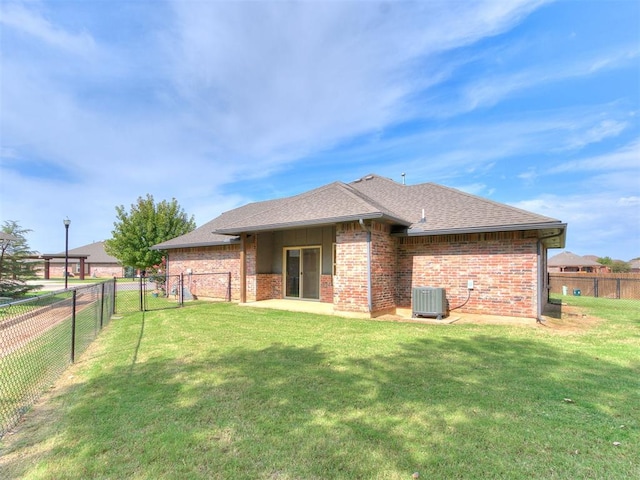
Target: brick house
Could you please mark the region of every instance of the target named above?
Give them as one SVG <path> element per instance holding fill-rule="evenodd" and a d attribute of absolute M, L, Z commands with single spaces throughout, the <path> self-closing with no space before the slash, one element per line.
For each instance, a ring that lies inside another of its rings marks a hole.
<path fill-rule="evenodd" d="M 70 275 L 81 278 L 89 277 L 98 278 L 124 277 L 124 268 L 116 258 L 106 253 L 104 246 L 104 241 L 99 241 L 87 245 L 68 250 L 68 271 Z M 44 254 L 39 256 L 45 261 L 42 273 L 45 279 L 54 278 L 60 278 L 64 277 L 65 253 L 61 253 L 49 255 Z"/>
<path fill-rule="evenodd" d="M 596 273 L 610 273 L 610 269 L 606 266 L 599 263 L 593 259 L 586 256 L 580 256 L 568 251 L 565 251 L 548 258 L 548 273 L 555 273 L 579 272 Z"/>
<path fill-rule="evenodd" d="M 350 183 L 335 182 L 295 196 L 249 204 L 229 211 L 189 233 L 153 247 L 166 252 L 167 270 L 170 275 L 183 273 L 230 272 L 232 300 L 242 303 L 281 298 L 331 303 L 335 312 L 359 312 L 375 317 L 411 307 L 413 287 L 445 287 L 447 300 L 453 308 L 469 299 L 459 312 L 538 318 L 547 300 L 547 249 L 564 247 L 567 226 L 559 221 L 435 184 L 404 185 L 374 174 Z M 215 296 L 215 284 L 209 285 L 203 280 L 198 285 L 198 296 Z M 473 281 L 473 291 L 468 289 L 469 281 Z"/>

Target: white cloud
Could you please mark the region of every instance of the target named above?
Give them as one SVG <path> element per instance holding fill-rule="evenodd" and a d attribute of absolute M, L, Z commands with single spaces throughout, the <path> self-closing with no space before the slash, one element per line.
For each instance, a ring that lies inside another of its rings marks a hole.
<path fill-rule="evenodd" d="M 520 173 L 517 177 L 527 182 L 532 182 L 536 179 L 537 179 L 539 175 L 538 174 L 535 167 L 530 167 L 527 171 Z"/>
<path fill-rule="evenodd" d="M 607 120 L 603 120 L 593 127 L 582 133 L 581 135 L 570 138 L 567 142 L 566 149 L 579 149 L 585 146 L 593 143 L 597 143 L 609 137 L 614 137 L 618 135 L 630 125 L 626 122 L 623 122 L 609 119 Z"/>
<path fill-rule="evenodd" d="M 619 206 L 626 207 L 634 207 L 640 206 L 640 197 L 638 196 L 632 196 L 628 197 L 625 197 L 619 198 L 617 203 Z"/>
<path fill-rule="evenodd" d="M 640 139 L 636 139 L 618 149 L 603 154 L 561 163 L 549 170 L 549 174 L 554 174 L 574 171 L 592 171 L 615 170 L 640 170 Z"/>
<path fill-rule="evenodd" d="M 177 14 L 176 35 L 167 40 L 174 43 L 172 59 L 173 76 L 184 98 L 204 105 L 198 111 L 199 118 L 220 145 L 230 145 L 248 158 L 269 157 L 280 163 L 352 137 L 403 120 L 413 109 L 407 102 L 408 96 L 424 86 L 424 78 L 441 75 L 441 70 L 428 62 L 420 64 L 421 75 L 414 75 L 418 63 L 441 51 L 472 43 L 478 39 L 505 31 L 542 2 L 480 2 L 463 5 L 434 3 L 392 4 L 338 2 L 314 3 L 194 3 L 174 2 L 174 8 Z"/>
<path fill-rule="evenodd" d="M 604 71 L 627 67 L 635 62 L 640 54 L 640 48 L 633 46 L 629 47 L 625 45 L 603 54 L 594 53 L 585 58 L 574 59 L 559 65 L 555 62 L 526 64 L 518 70 L 511 69 L 505 72 L 501 71 L 491 75 L 483 75 L 463 83 L 456 95 L 442 99 L 440 103 L 434 103 L 433 109 L 429 111 L 436 116 L 448 117 L 482 108 L 492 107 L 505 100 L 530 89 L 576 78 L 589 77 Z M 611 128 L 618 129 L 625 126 L 617 124 L 609 125 L 605 122 L 599 130 L 593 130 L 592 135 L 597 139 L 599 134 L 609 136 Z"/>
<path fill-rule="evenodd" d="M 22 5 L 13 3 L 3 2 L 0 6 L 0 24 L 4 25 L 4 28 L 9 28 L 17 30 L 32 36 L 42 41 L 51 46 L 65 51 L 83 55 L 89 55 L 94 49 L 95 43 L 92 37 L 86 31 L 75 33 L 71 33 L 53 24 L 48 20 L 39 12 L 33 9 L 29 9 Z"/>
<path fill-rule="evenodd" d="M 593 254 L 604 256 L 606 255 L 627 260 L 640 254 L 640 239 L 638 229 L 640 221 L 640 211 L 635 200 L 624 201 L 614 192 L 604 191 L 587 191 L 568 195 L 554 194 L 546 194 L 533 199 L 512 203 L 513 206 L 558 219 L 568 224 L 566 249 L 582 255 Z"/>

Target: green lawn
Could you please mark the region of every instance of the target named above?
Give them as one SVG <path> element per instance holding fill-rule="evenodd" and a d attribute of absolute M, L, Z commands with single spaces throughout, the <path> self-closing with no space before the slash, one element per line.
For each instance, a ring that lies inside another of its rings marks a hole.
<path fill-rule="evenodd" d="M 184 308 L 132 314 L 113 321 L 45 401 L 30 413 L 16 434 L 7 436 L 0 447 L 0 468 L 3 478 L 219 479 L 409 479 L 414 471 L 424 479 L 481 478 L 640 478 L 640 303 L 602 305 L 602 301 L 568 297 L 563 300 L 578 303 L 605 319 L 595 327 L 575 333 L 534 326 L 445 325 L 377 322 L 197 302 Z"/>

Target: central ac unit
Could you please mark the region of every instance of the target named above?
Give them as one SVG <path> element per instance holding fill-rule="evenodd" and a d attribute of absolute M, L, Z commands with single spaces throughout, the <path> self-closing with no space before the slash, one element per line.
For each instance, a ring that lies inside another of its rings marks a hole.
<path fill-rule="evenodd" d="M 449 315 L 449 305 L 446 296 L 446 292 L 444 288 L 432 287 L 414 287 L 412 293 L 412 316 L 417 317 L 421 316 L 428 317 L 433 317 L 439 320 Z"/>

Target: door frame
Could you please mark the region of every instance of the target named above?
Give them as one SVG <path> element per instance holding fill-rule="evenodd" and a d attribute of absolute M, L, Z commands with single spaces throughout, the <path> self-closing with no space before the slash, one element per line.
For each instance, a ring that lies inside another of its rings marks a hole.
<path fill-rule="evenodd" d="M 320 301 L 321 297 L 322 258 L 322 245 L 305 245 L 303 246 L 293 246 L 283 247 L 283 254 L 282 258 L 283 264 L 282 272 L 283 280 L 283 287 L 282 294 L 284 299 L 311 301 Z M 302 259 L 303 259 L 303 250 L 310 250 L 313 249 L 318 250 L 317 276 L 317 286 L 318 298 L 306 298 L 302 296 L 304 291 L 304 274 L 303 270 L 304 266 Z M 298 250 L 300 251 L 300 262 L 298 272 L 299 285 L 298 286 L 298 296 L 287 296 L 287 282 L 288 278 L 287 259 L 287 251 Z"/>

